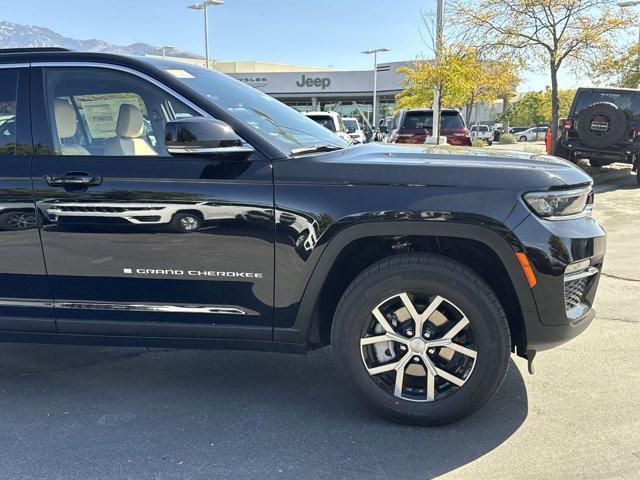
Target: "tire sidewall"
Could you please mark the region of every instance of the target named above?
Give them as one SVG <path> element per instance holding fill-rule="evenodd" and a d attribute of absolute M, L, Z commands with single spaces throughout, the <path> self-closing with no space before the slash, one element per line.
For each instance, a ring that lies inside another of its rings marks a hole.
<path fill-rule="evenodd" d="M 354 289 L 341 307 L 344 314 L 342 324 L 334 325 L 332 342 L 337 369 L 359 396 L 374 409 L 397 420 L 410 423 L 445 423 L 457 420 L 472 413 L 490 400 L 502 381 L 508 360 L 509 350 L 508 338 L 505 334 L 504 316 L 495 311 L 491 301 L 479 294 L 477 287 L 456 272 L 439 266 L 432 266 L 427 269 L 411 266 L 390 269 L 368 278 Z M 444 398 L 431 402 L 414 402 L 400 399 L 382 389 L 368 373 L 363 363 L 359 343 L 365 323 L 369 323 L 371 311 L 382 301 L 396 294 L 408 291 L 417 291 L 440 295 L 455 304 L 467 317 L 473 327 L 477 343 L 478 354 L 473 372 L 463 387 Z"/>

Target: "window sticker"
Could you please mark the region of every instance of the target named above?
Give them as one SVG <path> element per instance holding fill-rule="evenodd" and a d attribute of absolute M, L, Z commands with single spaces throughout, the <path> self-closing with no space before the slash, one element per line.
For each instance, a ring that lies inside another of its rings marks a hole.
<path fill-rule="evenodd" d="M 92 138 L 110 138 L 116 136 L 116 125 L 121 104 L 129 104 L 137 107 L 143 111 L 143 106 L 137 96 L 132 95 L 130 96 L 121 96 L 110 98 L 104 98 L 96 100 L 83 100 L 79 102 L 84 112 L 84 115 Z"/>

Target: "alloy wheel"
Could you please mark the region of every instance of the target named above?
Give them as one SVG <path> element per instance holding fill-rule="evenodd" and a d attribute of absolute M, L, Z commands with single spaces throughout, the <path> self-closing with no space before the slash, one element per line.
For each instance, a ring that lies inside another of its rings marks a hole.
<path fill-rule="evenodd" d="M 455 304 L 439 295 L 403 292 L 387 298 L 372 310 L 370 321 L 366 323 L 360 342 L 362 360 L 367 371 L 377 385 L 395 396 L 404 400 L 419 402 L 431 402 L 448 396 L 463 386 L 471 376 L 477 360 L 476 337 L 469 319 Z"/>
<path fill-rule="evenodd" d="M 197 230 L 199 226 L 199 222 L 195 217 L 189 216 L 185 216 L 180 219 L 180 224 L 184 231 L 192 231 Z"/>

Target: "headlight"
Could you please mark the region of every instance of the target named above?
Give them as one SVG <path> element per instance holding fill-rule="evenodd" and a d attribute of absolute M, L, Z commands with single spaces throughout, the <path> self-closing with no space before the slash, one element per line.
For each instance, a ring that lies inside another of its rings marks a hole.
<path fill-rule="evenodd" d="M 592 186 L 568 190 L 560 190 L 540 192 L 532 192 L 528 193 L 523 196 L 525 202 L 538 216 L 550 220 L 557 220 L 587 216 L 590 214 L 593 201 L 593 195 Z"/>

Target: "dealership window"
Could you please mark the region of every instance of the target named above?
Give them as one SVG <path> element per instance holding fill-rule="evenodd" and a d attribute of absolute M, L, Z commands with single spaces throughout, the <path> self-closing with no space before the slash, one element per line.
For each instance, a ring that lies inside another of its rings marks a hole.
<path fill-rule="evenodd" d="M 18 70 L 12 69 L 0 69 L 0 155 L 15 155 L 16 151 L 16 127 L 17 105 L 17 90 Z"/>

